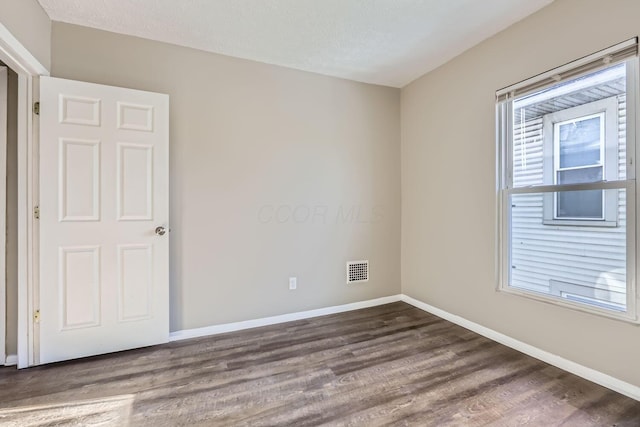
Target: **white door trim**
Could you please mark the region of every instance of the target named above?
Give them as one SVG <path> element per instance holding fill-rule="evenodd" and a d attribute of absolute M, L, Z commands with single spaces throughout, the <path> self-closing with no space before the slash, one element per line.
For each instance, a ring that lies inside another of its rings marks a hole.
<path fill-rule="evenodd" d="M 0 69 L 0 364 L 6 364 L 6 231 L 6 154 L 7 138 L 8 86 L 8 68 L 3 66 Z"/>
<path fill-rule="evenodd" d="M 15 72 L 19 74 L 27 74 L 32 76 L 43 75 L 49 75 L 49 71 L 18 41 L 2 23 L 0 23 L 0 60 Z"/>
<path fill-rule="evenodd" d="M 33 101 L 38 98 L 34 92 L 34 78 L 40 75 L 49 75 L 48 71 L 11 33 L 4 25 L 0 23 L 0 60 L 18 74 L 18 164 L 18 334 L 18 367 L 22 368 L 34 365 L 34 337 L 34 325 L 32 313 L 36 288 L 34 280 L 37 276 L 37 260 L 34 256 L 37 252 L 37 227 L 32 215 L 37 195 L 37 154 L 35 143 L 37 139 L 36 119 L 32 112 Z"/>

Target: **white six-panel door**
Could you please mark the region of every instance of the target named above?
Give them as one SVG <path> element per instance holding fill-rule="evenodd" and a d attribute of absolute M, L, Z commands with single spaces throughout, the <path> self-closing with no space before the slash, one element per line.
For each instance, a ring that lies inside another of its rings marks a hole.
<path fill-rule="evenodd" d="M 168 135 L 169 101 L 167 95 L 60 79 L 42 77 L 40 89 L 40 175 L 39 192 L 40 228 L 39 363 L 47 363 L 167 342 L 169 333 L 169 298 L 168 289 L 169 241 L 168 230 Z"/>

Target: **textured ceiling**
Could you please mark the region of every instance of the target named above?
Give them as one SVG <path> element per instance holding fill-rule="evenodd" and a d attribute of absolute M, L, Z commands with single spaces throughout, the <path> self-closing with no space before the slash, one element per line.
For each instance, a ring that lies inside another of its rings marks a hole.
<path fill-rule="evenodd" d="M 471 47 L 548 4 L 554 0 L 38 0 L 51 19 L 190 47 L 212 52 L 353 80 L 396 87 L 401 87 Z"/>

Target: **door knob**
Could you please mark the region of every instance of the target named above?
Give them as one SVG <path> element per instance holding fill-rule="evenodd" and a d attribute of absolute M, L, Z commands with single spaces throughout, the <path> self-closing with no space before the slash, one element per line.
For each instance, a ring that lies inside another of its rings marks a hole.
<path fill-rule="evenodd" d="M 155 228 L 155 234 L 161 236 L 166 235 L 164 234 L 168 231 L 167 230 L 166 228 L 162 226 L 159 226 Z"/>

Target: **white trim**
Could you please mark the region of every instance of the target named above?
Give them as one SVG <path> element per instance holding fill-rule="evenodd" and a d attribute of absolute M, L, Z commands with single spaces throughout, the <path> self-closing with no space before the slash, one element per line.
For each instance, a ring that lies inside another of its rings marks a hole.
<path fill-rule="evenodd" d="M 6 259 L 6 160 L 8 129 L 7 125 L 8 121 L 8 80 L 9 75 L 7 67 L 3 66 L 0 69 L 0 214 L 0 246 L 0 362 L 6 362 Z"/>
<path fill-rule="evenodd" d="M 481 325 L 466 319 L 430 305 L 406 295 L 402 294 L 401 300 L 415 307 L 463 327 L 497 342 L 566 371 L 605 387 L 636 400 L 640 401 L 640 387 L 634 385 L 561 357 L 520 341 Z"/>
<path fill-rule="evenodd" d="M 37 338 L 34 333 L 33 319 L 32 315 L 35 295 L 34 274 L 36 266 L 34 258 L 34 252 L 37 245 L 34 234 L 35 223 L 32 215 L 34 203 L 34 161 L 33 146 L 36 138 L 32 110 L 34 95 L 33 76 L 25 75 L 19 75 L 18 122 L 18 145 L 17 149 L 18 163 L 18 335 L 18 368 L 24 368 L 34 365 L 34 342 Z"/>
<path fill-rule="evenodd" d="M 19 74 L 40 75 L 49 75 L 49 71 L 20 43 L 2 23 L 0 23 L 0 57 L 5 64 L 14 71 Z"/>
<path fill-rule="evenodd" d="M 11 354 L 6 357 L 6 360 L 4 366 L 16 366 L 18 362 L 18 356 L 15 354 Z"/>
<path fill-rule="evenodd" d="M 364 301 L 329 307 L 262 318 L 210 326 L 199 328 L 171 332 L 169 338 L 170 342 L 231 332 L 288 322 L 350 311 L 382 305 L 401 301 L 402 297 L 400 294 Z"/>
<path fill-rule="evenodd" d="M 37 129 L 34 129 L 34 119 L 32 111 L 33 100 L 37 95 L 37 85 L 34 85 L 34 78 L 39 75 L 49 75 L 48 71 L 11 33 L 4 25 L 0 23 L 0 60 L 18 74 L 18 232 L 18 329 L 17 333 L 18 345 L 18 367 L 23 368 L 33 365 L 36 358 L 34 347 L 37 343 L 36 331 L 31 314 L 33 309 L 35 294 L 34 274 L 38 259 L 33 257 L 37 252 L 37 233 L 32 214 L 37 188 L 33 183 L 38 174 L 33 165 L 38 161 L 34 156 L 34 146 L 37 136 Z"/>
<path fill-rule="evenodd" d="M 30 81 L 29 97 L 31 101 L 27 105 L 28 114 L 27 116 L 29 133 L 26 146 L 26 166 L 25 173 L 27 177 L 27 187 L 25 191 L 27 199 L 25 207 L 26 211 L 26 241 L 25 245 L 28 251 L 27 262 L 27 269 L 28 277 L 26 281 L 29 300 L 28 310 L 26 314 L 28 330 L 29 350 L 29 366 L 40 365 L 40 334 L 39 323 L 35 321 L 33 313 L 39 308 L 40 300 L 39 275 L 39 222 L 34 219 L 33 210 L 39 203 L 39 142 L 40 136 L 39 115 L 32 114 L 33 103 L 40 99 L 39 92 L 40 88 L 39 77 L 35 75 Z"/>

